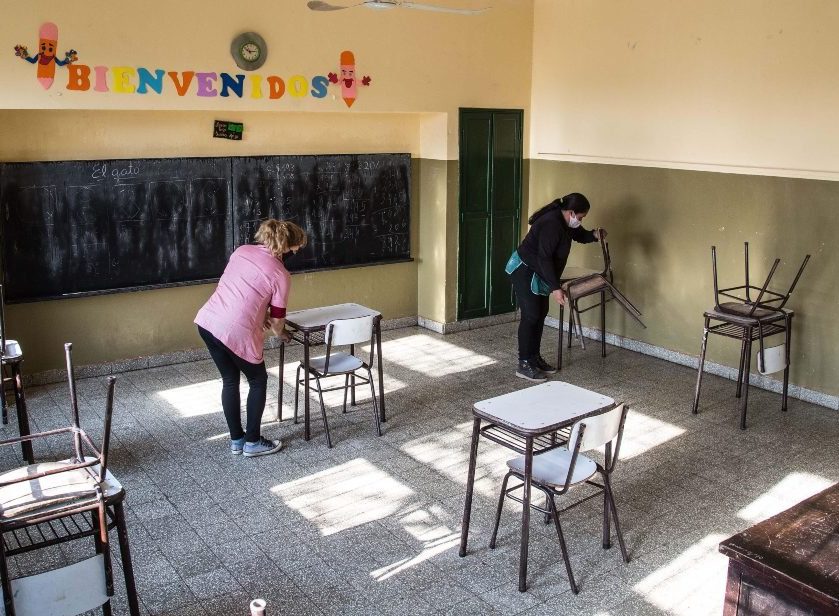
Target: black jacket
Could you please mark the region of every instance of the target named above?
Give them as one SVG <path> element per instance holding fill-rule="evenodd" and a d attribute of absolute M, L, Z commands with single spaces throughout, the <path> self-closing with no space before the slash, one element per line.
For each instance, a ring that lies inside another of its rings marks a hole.
<path fill-rule="evenodd" d="M 581 243 L 590 243 L 598 241 L 593 232 L 580 227 L 573 229 L 566 224 L 562 210 L 558 208 L 543 214 L 536 219 L 518 248 L 519 256 L 526 265 L 540 276 L 550 287 L 551 291 L 561 288 L 559 282 L 566 265 L 570 250 L 572 240 Z"/>

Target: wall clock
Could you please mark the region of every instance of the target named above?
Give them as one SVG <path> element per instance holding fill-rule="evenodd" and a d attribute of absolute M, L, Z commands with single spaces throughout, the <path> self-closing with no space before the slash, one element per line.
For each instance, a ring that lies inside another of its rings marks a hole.
<path fill-rule="evenodd" d="M 242 69 L 249 71 L 257 69 L 263 65 L 267 58 L 267 46 L 263 38 L 259 35 L 253 32 L 246 32 L 235 37 L 231 44 L 231 54 L 237 66 Z"/>

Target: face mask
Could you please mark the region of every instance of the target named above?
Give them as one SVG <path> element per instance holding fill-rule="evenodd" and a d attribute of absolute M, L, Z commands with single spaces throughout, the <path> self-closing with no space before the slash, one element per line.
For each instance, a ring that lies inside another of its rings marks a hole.
<path fill-rule="evenodd" d="M 581 226 L 581 220 L 577 219 L 574 213 L 572 213 L 570 217 L 568 222 L 568 226 L 573 229 L 577 228 Z"/>

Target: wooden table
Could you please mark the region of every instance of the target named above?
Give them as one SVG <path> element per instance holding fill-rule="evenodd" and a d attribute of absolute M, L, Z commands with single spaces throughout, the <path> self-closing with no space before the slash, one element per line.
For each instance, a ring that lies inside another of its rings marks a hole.
<path fill-rule="evenodd" d="M 729 565 L 724 610 L 724 616 L 767 614 L 794 616 L 839 615 L 839 483 L 781 513 L 755 525 L 721 543 L 718 550 L 729 558 Z"/>
<path fill-rule="evenodd" d="M 611 398 L 564 382 L 552 381 L 475 403 L 473 407 L 473 430 L 459 553 L 462 558 L 466 555 L 479 437 L 482 436 L 525 456 L 525 464 L 522 512 L 521 546 L 519 568 L 519 591 L 524 592 L 526 588 L 530 509 L 530 501 L 533 461 L 533 456 L 564 445 L 567 439 L 557 438 L 557 432 L 569 428 L 579 420 L 613 408 L 616 402 Z M 488 423 L 481 427 L 483 421 Z"/>
<path fill-rule="evenodd" d="M 287 313 L 285 319 L 286 327 L 291 331 L 293 339 L 303 345 L 304 385 L 304 440 L 310 440 L 310 409 L 309 390 L 310 374 L 309 369 L 310 347 L 324 344 L 324 337 L 327 324 L 334 320 L 374 316 L 374 326 L 376 345 L 374 352 L 376 356 L 379 387 L 379 405 L 381 422 L 386 422 L 381 343 L 381 313 L 373 309 L 354 303 L 346 303 L 337 305 L 308 309 Z M 282 408 L 285 343 L 281 342 L 280 349 L 279 372 L 278 418 L 281 419 Z M 351 404 L 355 406 L 355 386 L 353 378 L 351 389 Z"/>

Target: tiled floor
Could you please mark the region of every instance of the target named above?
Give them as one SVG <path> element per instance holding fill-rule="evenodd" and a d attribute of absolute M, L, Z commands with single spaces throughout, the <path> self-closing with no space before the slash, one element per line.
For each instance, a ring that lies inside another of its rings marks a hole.
<path fill-rule="evenodd" d="M 593 500 L 569 512 L 563 525 L 581 593 L 570 593 L 553 529 L 534 517 L 531 527 L 530 591 L 521 595 L 516 587 L 520 510 L 507 503 L 496 551 L 486 546 L 507 452 L 492 443 L 481 443 L 468 557 L 457 556 L 469 446 L 471 403 L 529 385 L 514 377 L 515 323 L 445 336 L 414 328 L 386 332 L 384 346 L 388 418 L 383 438 L 375 438 L 368 395 L 361 394 L 359 408 L 342 416 L 339 392 L 327 396 L 334 449 L 327 449 L 319 420 L 314 421 L 312 442 L 302 440 L 302 424 L 276 423 L 277 356 L 269 357 L 269 402 L 264 433 L 287 443 L 281 454 L 255 459 L 230 456 L 219 400 L 220 381 L 213 365 L 206 361 L 118 375 L 110 467 L 126 487 L 130 535 L 143 613 L 188 616 L 203 614 L 245 615 L 251 598 L 266 598 L 270 614 L 674 614 L 682 616 L 720 613 L 727 562 L 717 551 L 719 541 L 839 480 L 839 458 L 834 454 L 839 427 L 838 412 L 792 400 L 787 414 L 781 414 L 779 395 L 753 391 L 748 431 L 738 430 L 734 383 L 708 375 L 699 416 L 690 415 L 695 371 L 613 347 L 602 360 L 598 345 L 573 350 L 560 378 L 631 404 L 620 463 L 614 478 L 616 498 L 632 561 L 624 565 L 617 547 L 605 552 L 600 545 L 601 508 Z M 66 384 L 28 389 L 31 420 L 39 431 L 67 424 L 68 412 Z M 79 381 L 84 425 L 98 427 L 103 406 L 104 378 Z M 45 554 L 15 559 L 13 572 L 20 575 L 91 549 L 64 545 Z M 57 443 L 37 444 L 38 459 L 68 455 Z M 5 450 L 0 458 L 3 469 L 20 464 L 17 452 Z M 127 613 L 117 567 L 116 614 Z M 556 331 L 547 329 L 544 355 L 552 357 Z M 287 368 L 294 368 L 300 349 L 289 351 Z M 292 396 L 287 369 L 286 402 Z M 13 435 L 12 423 L 1 434 Z"/>

